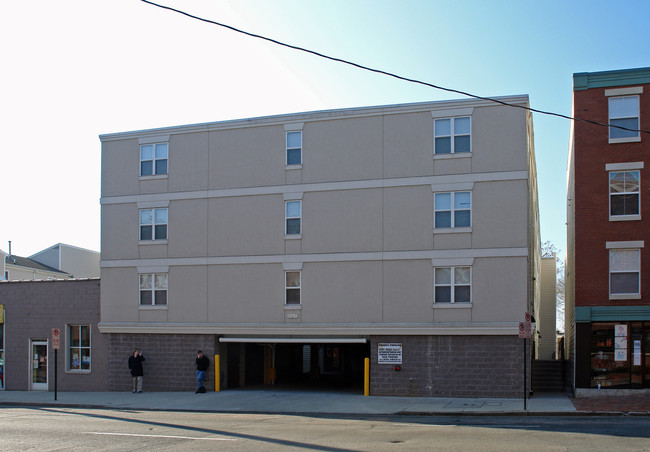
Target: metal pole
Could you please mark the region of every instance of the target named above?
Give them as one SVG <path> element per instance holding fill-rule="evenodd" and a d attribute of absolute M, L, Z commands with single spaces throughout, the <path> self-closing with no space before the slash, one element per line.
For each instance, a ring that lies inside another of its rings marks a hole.
<path fill-rule="evenodd" d="M 369 396 L 369 378 L 370 374 L 369 370 L 370 364 L 370 359 L 365 357 L 364 362 L 364 396 Z"/>
<path fill-rule="evenodd" d="M 527 369 L 526 348 L 526 340 L 525 338 L 523 339 L 524 343 L 524 348 L 523 346 L 524 354 L 524 360 L 523 358 L 524 364 L 524 409 L 526 412 L 527 408 L 527 393 L 526 395 L 527 389 Z"/>
<path fill-rule="evenodd" d="M 220 392 L 220 355 L 215 354 L 214 358 L 215 366 L 215 377 L 214 375 L 215 381 L 215 392 Z"/>
<path fill-rule="evenodd" d="M 54 349 L 55 354 L 54 373 L 54 380 L 55 378 L 54 385 L 54 399 L 56 402 L 57 398 L 57 377 L 58 357 L 58 349 Z"/>

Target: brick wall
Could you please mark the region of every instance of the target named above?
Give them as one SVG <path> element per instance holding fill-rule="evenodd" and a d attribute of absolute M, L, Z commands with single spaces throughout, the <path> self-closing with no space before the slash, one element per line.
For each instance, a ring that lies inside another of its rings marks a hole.
<path fill-rule="evenodd" d="M 197 350 L 201 350 L 210 360 L 210 368 L 207 373 L 205 385 L 208 390 L 214 390 L 214 354 L 218 354 L 219 346 L 216 336 L 212 335 L 164 334 L 121 334 L 109 334 L 109 353 L 108 390 L 115 391 L 130 391 L 132 387 L 132 378 L 128 369 L 128 359 L 132 354 L 135 348 L 139 348 L 145 358 L 143 365 L 144 371 L 144 380 L 143 391 L 194 391 L 196 387 L 196 367 L 195 362 Z"/>
<path fill-rule="evenodd" d="M 49 390 L 54 390 L 54 352 L 51 342 L 51 330 L 56 327 L 62 332 L 57 367 L 58 378 L 57 391 L 99 391 L 106 390 L 107 361 L 107 339 L 97 328 L 100 316 L 99 300 L 100 284 L 98 279 L 86 280 L 30 281 L 12 281 L 0 283 L 0 304 L 4 304 L 5 314 L 5 335 L 4 339 L 5 355 L 4 379 L 7 390 L 29 390 L 29 356 L 30 340 L 48 340 L 48 376 Z M 91 325 L 91 373 L 66 372 L 66 325 Z"/>
<path fill-rule="evenodd" d="M 641 142 L 608 144 L 608 128 L 580 122 L 575 122 L 575 135 L 575 306 L 616 306 L 622 304 L 621 300 L 609 300 L 609 253 L 605 246 L 606 241 L 629 241 L 644 240 L 649 228 L 650 210 L 650 166 L 640 170 L 641 186 L 641 221 L 609 221 L 609 189 L 608 174 L 605 168 L 606 163 L 642 162 L 650 149 L 648 136 L 642 134 Z M 575 117 L 608 124 L 608 98 L 605 94 L 605 88 L 593 88 L 574 92 Z M 625 300 L 624 305 L 644 305 L 645 293 L 650 286 L 650 254 L 647 247 L 641 254 L 641 300 Z M 646 130 L 650 129 L 650 85 L 646 84 L 640 98 L 640 128 Z"/>
<path fill-rule="evenodd" d="M 449 397 L 521 397 L 523 393 L 523 341 L 515 336 L 372 336 L 371 341 L 371 364 L 370 387 L 371 395 L 382 396 L 426 396 Z M 378 364 L 378 343 L 402 343 L 403 352 L 401 370 L 396 372 L 393 365 Z"/>

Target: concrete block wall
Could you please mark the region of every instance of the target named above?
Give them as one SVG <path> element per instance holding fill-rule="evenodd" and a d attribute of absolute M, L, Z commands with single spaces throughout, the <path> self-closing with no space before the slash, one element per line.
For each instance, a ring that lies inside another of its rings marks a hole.
<path fill-rule="evenodd" d="M 99 279 L 84 280 L 20 281 L 0 282 L 0 304 L 4 305 L 5 316 L 4 323 L 5 334 L 4 341 L 5 359 L 4 374 L 5 390 L 30 390 L 29 373 L 30 340 L 39 340 L 48 341 L 48 382 L 50 391 L 54 391 L 54 367 L 55 355 L 51 340 L 53 327 L 61 330 L 60 348 L 58 352 L 57 379 L 57 391 L 106 391 L 108 345 L 106 336 L 100 333 L 97 326 L 100 317 L 99 302 L 100 283 Z M 90 373 L 66 371 L 66 325 L 91 325 L 91 369 Z"/>
<path fill-rule="evenodd" d="M 515 336 L 372 336 L 371 340 L 370 393 L 374 396 L 423 396 L 446 397 L 523 397 L 523 340 Z M 393 365 L 385 364 L 378 364 L 378 343 L 402 343 L 402 362 L 400 371 L 395 371 Z"/>
<path fill-rule="evenodd" d="M 132 391 L 132 379 L 128 366 L 128 359 L 132 354 L 135 348 L 139 348 L 145 358 L 143 365 L 144 373 L 143 391 L 194 391 L 196 387 L 196 367 L 195 362 L 197 350 L 201 350 L 210 360 L 210 368 L 207 373 L 205 385 L 208 391 L 214 391 L 214 355 L 218 354 L 219 344 L 216 336 L 199 334 L 194 335 L 186 334 L 141 334 L 115 333 L 109 335 L 109 354 L 108 391 Z"/>

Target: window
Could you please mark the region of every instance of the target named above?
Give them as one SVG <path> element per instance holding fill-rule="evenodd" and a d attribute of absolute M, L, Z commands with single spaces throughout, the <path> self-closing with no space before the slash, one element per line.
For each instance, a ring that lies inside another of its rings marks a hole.
<path fill-rule="evenodd" d="M 167 236 L 168 208 L 160 208 L 156 209 L 140 209 L 140 240 L 166 240 Z"/>
<path fill-rule="evenodd" d="M 434 303 L 471 303 L 471 267 L 438 267 L 434 269 Z"/>
<path fill-rule="evenodd" d="M 146 144 L 140 146 L 140 176 L 166 175 L 168 171 L 168 143 L 158 143 L 156 144 Z"/>
<path fill-rule="evenodd" d="M 167 274 L 140 274 L 140 305 L 144 306 L 155 305 L 167 305 L 167 283 L 168 278 Z"/>
<path fill-rule="evenodd" d="M 434 154 L 471 153 L 471 124 L 470 117 L 456 117 L 457 118 L 434 119 L 434 133 L 435 139 L 434 148 Z"/>
<path fill-rule="evenodd" d="M 302 131 L 291 131 L 286 133 L 286 165 L 298 165 L 302 164 Z"/>
<path fill-rule="evenodd" d="M 466 192 L 435 193 L 434 198 L 434 228 L 450 228 L 471 227 L 471 192 Z"/>
<path fill-rule="evenodd" d="M 610 207 L 610 216 L 639 215 L 640 211 L 639 195 L 640 181 L 640 175 L 639 171 L 611 171 L 609 175 Z"/>
<path fill-rule="evenodd" d="M 609 97 L 609 124 L 616 126 L 634 130 L 635 131 L 609 127 L 609 137 L 610 141 L 630 141 L 629 138 L 639 138 L 639 96 L 628 96 L 624 97 Z"/>
<path fill-rule="evenodd" d="M 90 329 L 90 325 L 69 325 L 67 333 L 68 341 L 67 359 L 68 365 L 68 370 L 73 371 L 89 371 L 91 367 Z"/>
<path fill-rule="evenodd" d="M 301 302 L 301 271 L 285 271 L 285 289 L 286 293 L 285 300 L 285 304 L 290 305 L 299 305 Z"/>
<path fill-rule="evenodd" d="M 286 235 L 294 235 L 301 234 L 301 207 L 302 201 L 298 200 L 292 201 L 286 201 L 285 203 Z"/>
<path fill-rule="evenodd" d="M 640 294 L 640 250 L 636 249 L 610 249 L 609 259 L 610 281 L 610 295 L 635 295 Z"/>

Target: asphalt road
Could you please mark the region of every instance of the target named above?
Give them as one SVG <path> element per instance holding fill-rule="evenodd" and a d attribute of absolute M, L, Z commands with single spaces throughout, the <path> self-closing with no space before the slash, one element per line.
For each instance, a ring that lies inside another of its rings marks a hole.
<path fill-rule="evenodd" d="M 355 451 L 437 450 L 448 451 L 544 451 L 573 450 L 580 451 L 643 450 L 650 451 L 650 417 L 634 416 L 598 416 L 584 417 L 518 416 L 444 416 L 322 417 L 271 415 L 232 414 L 62 408 L 1 408 L 0 413 L 0 450 L 44 451 L 55 450 L 129 450 L 180 450 L 271 451 L 278 450 Z"/>

